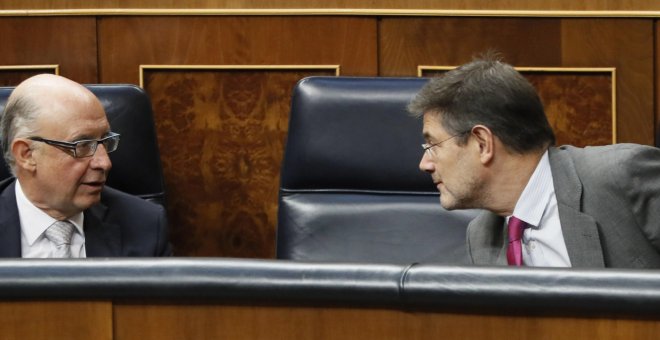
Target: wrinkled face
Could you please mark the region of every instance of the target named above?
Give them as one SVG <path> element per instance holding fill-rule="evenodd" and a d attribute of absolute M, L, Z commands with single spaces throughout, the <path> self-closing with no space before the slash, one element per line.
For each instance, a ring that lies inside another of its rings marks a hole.
<path fill-rule="evenodd" d="M 31 141 L 33 151 L 32 156 L 36 166 L 32 181 L 32 197 L 33 203 L 40 208 L 67 217 L 80 212 L 99 202 L 100 194 L 111 166 L 111 162 L 103 145 L 98 145 L 96 152 L 93 156 L 84 158 L 73 158 L 73 153 L 69 150 L 39 142 Z M 50 107 L 43 107 L 42 112 L 37 119 L 37 135 L 42 138 L 60 141 L 71 142 L 86 139 L 99 139 L 106 136 L 111 131 L 103 108 L 95 98 L 82 98 L 78 96 L 61 101 Z"/>
<path fill-rule="evenodd" d="M 475 208 L 480 192 L 481 185 L 479 175 L 479 164 L 478 151 L 475 156 L 474 145 L 469 139 L 467 145 L 458 145 L 456 136 L 447 132 L 441 125 L 440 116 L 436 114 L 426 113 L 423 120 L 423 132 L 426 143 L 430 145 L 437 144 L 424 153 L 419 165 L 420 169 L 430 174 L 434 183 L 440 192 L 440 203 L 447 210 Z"/>

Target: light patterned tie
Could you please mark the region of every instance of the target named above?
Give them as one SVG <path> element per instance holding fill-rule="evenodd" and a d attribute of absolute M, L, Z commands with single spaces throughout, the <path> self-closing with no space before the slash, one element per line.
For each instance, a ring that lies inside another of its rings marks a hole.
<path fill-rule="evenodd" d="M 508 224 L 508 238 L 507 257 L 508 265 L 515 266 L 522 266 L 523 263 L 522 258 L 522 244 L 521 239 L 524 231 L 529 225 L 525 222 L 513 216 L 510 216 Z"/>
<path fill-rule="evenodd" d="M 56 246 L 56 250 L 53 252 L 51 257 L 56 258 L 71 258 L 71 248 L 70 250 L 72 236 L 75 228 L 73 224 L 65 220 L 66 221 L 57 221 L 48 228 L 45 233 L 46 238 L 50 241 Z"/>

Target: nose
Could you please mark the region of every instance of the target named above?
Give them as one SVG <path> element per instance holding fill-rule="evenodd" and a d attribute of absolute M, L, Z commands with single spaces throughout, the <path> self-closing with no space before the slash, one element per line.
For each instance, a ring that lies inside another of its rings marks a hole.
<path fill-rule="evenodd" d="M 91 167 L 94 169 L 100 169 L 106 172 L 110 170 L 112 166 L 112 164 L 104 145 L 103 144 L 99 144 L 95 153 L 93 156 L 91 163 Z"/>
<path fill-rule="evenodd" d="M 431 159 L 431 158 L 428 153 L 425 150 L 420 161 L 419 166 L 420 170 L 424 172 L 431 173 L 435 172 L 435 165 Z"/>

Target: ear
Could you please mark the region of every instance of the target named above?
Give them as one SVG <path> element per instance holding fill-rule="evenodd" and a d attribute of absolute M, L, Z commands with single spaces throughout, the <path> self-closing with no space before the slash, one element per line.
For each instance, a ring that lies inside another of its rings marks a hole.
<path fill-rule="evenodd" d="M 36 162 L 33 156 L 33 151 L 30 147 L 30 143 L 24 139 L 18 138 L 13 141 L 11 145 L 11 150 L 15 160 L 16 166 L 20 168 L 24 169 L 30 172 L 36 171 Z"/>
<path fill-rule="evenodd" d="M 482 164 L 488 164 L 493 160 L 494 156 L 494 136 L 491 130 L 487 127 L 483 125 L 476 125 L 472 128 L 471 133 L 479 149 L 480 160 Z"/>

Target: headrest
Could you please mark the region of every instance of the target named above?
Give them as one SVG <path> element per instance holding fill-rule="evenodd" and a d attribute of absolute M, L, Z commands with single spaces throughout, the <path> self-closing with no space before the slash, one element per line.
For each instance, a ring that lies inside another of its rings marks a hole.
<path fill-rule="evenodd" d="M 407 104 L 428 79 L 420 78 L 308 77 L 302 80 L 295 87 L 292 99 L 289 133 L 282 170 L 281 190 L 334 190 L 408 192 L 431 192 L 437 195 L 437 191 L 429 177 L 417 168 L 422 155 L 422 121 L 409 115 L 406 110 Z"/>

